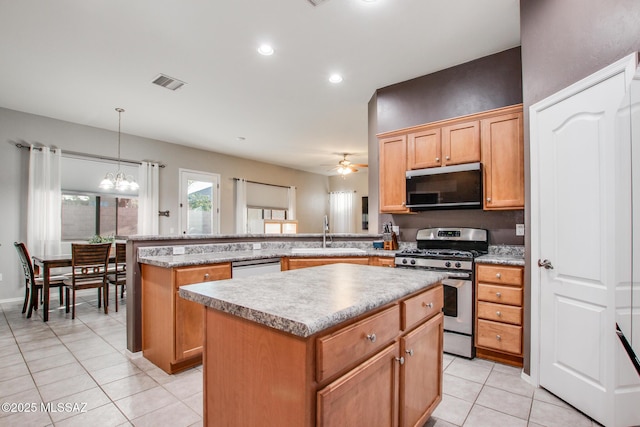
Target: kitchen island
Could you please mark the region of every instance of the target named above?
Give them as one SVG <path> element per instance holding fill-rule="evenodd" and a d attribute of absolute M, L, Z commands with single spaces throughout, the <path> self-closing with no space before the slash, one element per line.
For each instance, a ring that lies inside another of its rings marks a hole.
<path fill-rule="evenodd" d="M 181 297 L 206 306 L 204 358 L 204 419 L 206 425 L 272 425 L 276 426 L 389 425 L 411 426 L 424 424 L 442 398 L 442 307 L 443 303 L 442 274 L 347 264 L 334 264 L 251 277 L 182 286 L 179 292 Z"/>

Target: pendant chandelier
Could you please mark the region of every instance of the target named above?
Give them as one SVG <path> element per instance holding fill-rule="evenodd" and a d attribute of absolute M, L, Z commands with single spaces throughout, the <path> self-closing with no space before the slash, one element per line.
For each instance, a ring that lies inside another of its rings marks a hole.
<path fill-rule="evenodd" d="M 139 187 L 133 176 L 127 175 L 121 171 L 120 166 L 121 129 L 121 115 L 125 110 L 121 108 L 114 108 L 118 113 L 118 154 L 117 158 L 118 162 L 118 168 L 116 174 L 108 172 L 100 183 L 99 188 L 106 190 L 116 189 L 118 191 L 137 191 Z"/>

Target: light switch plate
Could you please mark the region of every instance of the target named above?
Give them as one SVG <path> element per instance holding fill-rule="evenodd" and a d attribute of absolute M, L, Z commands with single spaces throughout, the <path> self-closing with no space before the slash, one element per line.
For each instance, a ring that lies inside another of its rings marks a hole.
<path fill-rule="evenodd" d="M 523 224 L 516 224 L 516 236 L 524 236 L 525 234 L 525 225 Z"/>
<path fill-rule="evenodd" d="M 2 273 L 0 273 L 0 281 L 4 280 L 3 279 Z"/>
<path fill-rule="evenodd" d="M 173 255 L 181 255 L 185 254 L 185 247 L 183 246 L 174 246 L 173 249 Z"/>

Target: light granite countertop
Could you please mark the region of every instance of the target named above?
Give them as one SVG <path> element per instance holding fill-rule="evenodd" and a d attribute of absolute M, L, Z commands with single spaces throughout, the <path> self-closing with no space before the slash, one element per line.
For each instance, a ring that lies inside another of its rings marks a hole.
<path fill-rule="evenodd" d="M 520 266 L 524 266 L 525 262 L 524 257 L 518 255 L 500 254 L 488 254 L 475 258 L 475 262 L 478 264 L 490 264 L 503 265 Z"/>
<path fill-rule="evenodd" d="M 188 300 L 301 337 L 307 337 L 372 310 L 434 285 L 444 278 L 444 274 L 407 269 L 394 269 L 341 263 L 316 267 L 272 273 L 256 276 L 195 284 L 180 287 L 179 295 Z"/>
<path fill-rule="evenodd" d="M 281 248 L 277 249 L 245 250 L 234 250 L 176 255 L 140 256 L 138 262 L 166 268 L 200 265 L 229 262 L 255 260 L 288 257 L 338 257 L 347 256 L 351 257 L 356 256 L 367 257 L 372 256 L 393 257 L 397 251 L 388 251 L 370 248 L 366 249 L 359 249 L 355 251 L 324 252 L 319 248 L 315 251 L 300 253 L 293 253 L 291 249 Z"/>

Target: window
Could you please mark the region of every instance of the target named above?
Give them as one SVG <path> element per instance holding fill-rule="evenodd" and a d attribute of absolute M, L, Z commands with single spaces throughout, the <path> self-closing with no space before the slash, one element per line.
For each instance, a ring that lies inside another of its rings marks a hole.
<path fill-rule="evenodd" d="M 137 233 L 138 202 L 136 198 L 128 197 L 118 197 L 106 195 L 85 194 L 63 191 L 62 198 L 62 241 L 87 240 L 95 235 L 110 236 L 129 236 Z"/>

